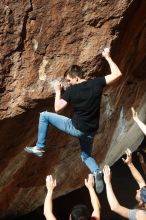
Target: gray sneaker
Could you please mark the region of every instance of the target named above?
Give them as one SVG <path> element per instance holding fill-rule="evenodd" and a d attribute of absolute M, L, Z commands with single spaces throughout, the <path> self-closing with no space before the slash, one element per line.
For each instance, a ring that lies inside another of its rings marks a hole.
<path fill-rule="evenodd" d="M 95 189 L 97 193 L 102 193 L 104 188 L 104 185 L 102 175 L 102 171 L 97 171 L 94 173 L 95 181 Z"/>
<path fill-rule="evenodd" d="M 36 146 L 33 147 L 25 147 L 24 149 L 27 153 L 34 154 L 39 157 L 42 157 L 44 152 L 46 152 L 40 148 L 39 148 Z"/>

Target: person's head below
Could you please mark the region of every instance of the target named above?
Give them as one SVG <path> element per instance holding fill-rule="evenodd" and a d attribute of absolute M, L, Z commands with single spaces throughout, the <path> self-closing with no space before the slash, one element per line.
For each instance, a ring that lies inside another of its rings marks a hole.
<path fill-rule="evenodd" d="M 79 83 L 80 81 L 85 79 L 85 74 L 81 67 L 77 65 L 73 65 L 65 72 L 64 77 L 67 81 L 69 84 L 73 85 Z"/>
<path fill-rule="evenodd" d="M 146 186 L 145 186 L 140 189 L 136 191 L 136 197 L 135 197 L 139 204 L 139 206 L 140 206 L 146 209 Z"/>
<path fill-rule="evenodd" d="M 91 218 L 91 216 L 89 211 L 86 205 L 81 204 L 77 204 L 79 205 L 74 206 L 71 212 L 69 220 L 90 220 Z"/>

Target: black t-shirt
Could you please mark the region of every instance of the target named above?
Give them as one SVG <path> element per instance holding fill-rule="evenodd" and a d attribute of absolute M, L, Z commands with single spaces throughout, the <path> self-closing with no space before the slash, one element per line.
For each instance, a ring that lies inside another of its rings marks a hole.
<path fill-rule="evenodd" d="M 72 104 L 74 111 L 72 119 L 73 124 L 77 129 L 82 131 L 85 132 L 90 132 L 95 131 L 99 127 L 100 107 L 101 97 L 103 89 L 106 84 L 105 77 L 100 77 L 93 79 L 85 81 L 81 83 L 70 86 L 64 93 L 62 97 L 64 100 Z"/>

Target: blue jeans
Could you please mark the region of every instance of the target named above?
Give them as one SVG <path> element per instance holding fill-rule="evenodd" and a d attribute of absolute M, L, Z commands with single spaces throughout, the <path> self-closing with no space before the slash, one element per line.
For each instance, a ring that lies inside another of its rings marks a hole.
<path fill-rule="evenodd" d="M 81 149 L 81 156 L 82 160 L 90 170 L 92 173 L 96 171 L 100 170 L 100 168 L 99 166 L 91 155 L 92 153 L 93 146 L 94 132 L 86 133 L 83 132 L 75 128 L 73 124 L 71 119 L 61 115 L 58 115 L 58 114 L 45 111 L 45 112 L 40 113 L 39 123 L 38 130 L 38 139 L 36 145 L 36 146 L 40 148 L 44 148 L 46 143 L 46 139 L 48 128 L 48 127 L 50 124 L 60 130 L 70 135 L 78 138 L 80 143 Z"/>

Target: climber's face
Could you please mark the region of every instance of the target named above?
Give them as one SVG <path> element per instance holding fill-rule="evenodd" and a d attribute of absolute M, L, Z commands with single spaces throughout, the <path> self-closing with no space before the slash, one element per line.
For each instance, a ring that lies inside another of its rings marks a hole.
<path fill-rule="evenodd" d="M 77 84 L 79 79 L 77 78 L 80 78 L 76 76 L 73 78 L 68 75 L 67 74 L 66 79 L 69 85 L 72 85 Z"/>

